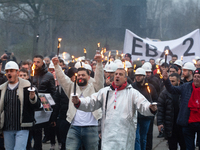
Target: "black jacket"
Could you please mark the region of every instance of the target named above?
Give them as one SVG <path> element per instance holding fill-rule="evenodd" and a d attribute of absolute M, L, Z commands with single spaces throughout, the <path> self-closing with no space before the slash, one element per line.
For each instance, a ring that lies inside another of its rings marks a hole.
<path fill-rule="evenodd" d="M 152 85 L 148 83 L 148 84 L 150 88 L 150 94 L 147 90 L 147 85 L 144 84 L 142 87 L 141 84 L 136 82 L 135 81 L 132 85 L 132 87 L 140 92 L 150 103 L 155 102 L 157 102 L 158 96 L 156 91 L 153 85 Z M 138 117 L 141 118 L 152 118 L 150 117 L 144 116 L 140 114 L 139 113 L 138 111 Z"/>
<path fill-rule="evenodd" d="M 52 118 L 51 118 L 52 120 L 51 121 L 55 122 L 57 118 L 58 116 L 59 118 L 60 119 L 66 120 L 66 115 L 68 110 L 68 106 L 69 100 L 67 96 L 63 90 L 61 86 L 58 86 L 56 93 L 54 97 L 55 102 L 56 104 L 53 110 Z"/>
<path fill-rule="evenodd" d="M 50 72 L 49 73 L 45 64 L 43 64 L 42 68 L 38 70 L 35 70 L 35 74 L 33 78 L 33 85 L 37 87 L 39 93 L 50 93 L 53 97 L 54 95 L 56 90 L 55 85 L 55 81 L 53 76 Z"/>
<path fill-rule="evenodd" d="M 176 120 L 178 115 L 179 107 L 179 101 L 180 96 L 176 94 L 177 95 L 173 95 L 169 93 L 165 88 L 160 94 L 159 98 L 158 99 L 158 104 L 157 123 L 158 127 L 160 125 L 164 125 L 165 133 L 166 137 L 171 137 L 172 135 L 173 126 L 176 124 Z"/>
<path fill-rule="evenodd" d="M 33 126 L 34 122 L 34 110 L 39 108 L 41 104 L 41 102 L 38 95 L 37 96 L 34 100 L 30 100 L 29 97 L 29 93 L 28 89 L 30 86 L 30 82 L 26 80 L 19 78 L 18 95 L 19 101 L 20 99 L 21 104 L 24 103 L 22 104 L 20 109 L 22 110 L 21 112 L 20 119 L 21 127 L 29 127 Z M 2 100 L 4 100 L 4 96 L 7 88 L 8 82 L 6 82 L 0 86 L 0 96 Z M 4 103 L 1 103 L 0 106 L 1 117 L 0 118 L 1 123 L 0 124 L 0 129 L 4 128 L 3 127 L 4 117 Z"/>
<path fill-rule="evenodd" d="M 148 78 L 147 79 L 148 83 L 152 84 L 156 90 L 157 92 L 158 97 L 161 91 L 161 83 L 159 79 L 153 75 L 152 75 Z"/>
<path fill-rule="evenodd" d="M 6 82 L 7 80 L 7 79 L 4 72 L 1 71 L 0 74 L 0 85 Z"/>

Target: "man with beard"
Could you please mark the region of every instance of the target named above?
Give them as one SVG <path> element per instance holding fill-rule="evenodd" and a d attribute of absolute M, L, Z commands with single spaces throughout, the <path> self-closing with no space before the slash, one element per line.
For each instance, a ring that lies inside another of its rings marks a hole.
<path fill-rule="evenodd" d="M 39 55 L 35 55 L 33 59 L 33 62 L 35 66 L 35 74 L 33 78 L 33 85 L 36 86 L 37 89 L 39 93 L 50 93 L 52 97 L 53 97 L 56 90 L 55 85 L 55 81 L 53 76 L 49 71 L 48 73 L 47 67 L 43 61 L 43 56 Z M 42 138 L 42 127 L 46 126 L 46 124 L 41 124 L 39 125 L 35 125 L 32 134 L 33 132 L 34 144 L 34 149 L 39 150 L 43 149 L 42 148 L 42 142 L 41 144 Z M 50 135 L 49 134 L 48 127 L 45 127 L 44 130 L 45 136 L 43 140 L 43 142 L 45 142 L 50 139 L 49 138 Z"/>
<path fill-rule="evenodd" d="M 179 110 L 180 96 L 179 94 L 170 94 L 165 88 L 160 94 L 159 98 L 158 99 L 158 104 L 157 123 L 159 132 L 161 132 L 162 129 L 164 129 L 165 135 L 166 139 L 167 137 L 169 148 L 170 150 L 174 150 L 177 149 L 177 144 L 179 143 L 181 150 L 185 150 L 186 148 L 184 140 L 184 137 L 182 133 L 182 127 L 178 125 L 177 124 L 176 122 Z M 173 74 L 169 75 L 169 79 L 172 85 L 175 86 L 179 86 L 180 84 L 180 76 L 176 73 L 171 73 Z"/>
<path fill-rule="evenodd" d="M 72 101 L 75 107 L 81 110 L 88 112 L 92 112 L 100 108 L 103 110 L 103 114 L 101 123 L 102 139 L 102 150 L 134 150 L 135 132 L 135 113 L 137 109 L 142 115 L 148 116 L 153 116 L 157 110 L 157 106 L 152 104 L 141 94 L 130 85 L 127 82 L 127 76 L 126 72 L 123 68 L 119 68 L 115 71 L 114 80 L 111 86 L 103 88 L 96 93 L 92 94 L 90 97 L 82 98 L 75 96 L 73 96 Z"/>
<path fill-rule="evenodd" d="M 184 83 L 188 82 L 192 82 L 193 80 L 193 73 L 196 68 L 193 63 L 189 62 L 187 62 L 183 65 L 182 70 L 182 76 L 185 78 L 180 82 Z"/>
<path fill-rule="evenodd" d="M 66 149 L 69 150 L 75 150 L 79 149 L 81 145 L 84 145 L 85 149 L 88 150 L 97 150 L 98 148 L 98 139 L 99 141 L 98 132 L 98 121 L 102 116 L 101 108 L 93 112 L 85 112 L 78 110 L 73 106 L 71 93 L 74 93 L 74 84 L 76 84 L 76 83 L 72 82 L 69 77 L 64 74 L 61 68 L 58 64 L 58 59 L 59 58 L 55 57 L 51 60 L 54 64 L 57 78 L 64 91 L 69 98 L 70 99 L 67 114 L 67 121 L 72 124 L 71 125 L 67 135 L 66 145 Z M 96 54 L 94 58 L 97 62 L 95 74 L 94 78 L 95 82 L 89 82 L 90 78 L 88 70 L 82 67 L 78 68 L 77 83 L 76 90 L 76 94 L 78 94 L 78 97 L 83 98 L 88 96 L 98 91 L 102 88 L 103 88 L 103 69 L 101 61 L 101 56 L 100 54 Z"/>
<path fill-rule="evenodd" d="M 151 140 L 151 144 L 150 142 L 149 145 L 152 145 L 152 140 L 153 125 L 151 126 L 150 127 L 151 119 L 153 122 L 154 118 L 155 117 L 148 117 L 143 115 L 138 112 L 137 123 L 136 137 L 135 144 L 135 149 L 137 150 L 141 149 L 142 150 L 146 150 L 147 134 L 150 129 L 151 133 L 151 137 L 149 132 L 149 143 Z M 135 73 L 135 81 L 137 81 L 132 84 L 133 88 L 134 88 L 140 92 L 150 103 L 157 101 L 158 95 L 157 97 L 157 93 L 153 85 L 150 84 L 146 82 L 146 73 L 144 69 L 142 68 L 138 68 Z"/>
<path fill-rule="evenodd" d="M 14 150 L 12 149 L 21 150 L 25 150 L 26 148 L 29 132 L 29 128 L 32 127 L 35 121 L 34 116 L 34 110 L 39 108 L 41 104 L 38 95 L 36 95 L 34 91 L 29 92 L 28 89 L 30 86 L 30 82 L 26 80 L 22 79 L 18 77 L 19 72 L 19 68 L 17 63 L 13 61 L 8 61 L 5 66 L 6 76 L 8 80 L 8 81 L 1 85 L 0 88 L 0 98 L 1 96 L 0 110 L 1 114 L 0 115 L 1 124 L 0 126 L 0 130 L 3 130 L 5 147 L 6 150 Z"/>

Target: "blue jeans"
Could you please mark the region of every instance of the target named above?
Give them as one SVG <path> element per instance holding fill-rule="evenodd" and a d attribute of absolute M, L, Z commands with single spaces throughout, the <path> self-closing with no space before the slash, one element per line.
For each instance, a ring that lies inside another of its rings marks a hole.
<path fill-rule="evenodd" d="M 182 131 L 184 136 L 186 147 L 187 150 L 195 150 L 195 142 L 194 144 L 195 140 L 195 133 L 196 133 L 200 134 L 200 123 L 198 122 L 196 123 L 191 123 L 186 127 L 182 127 Z M 200 139 L 198 136 L 198 141 L 200 144 Z"/>
<path fill-rule="evenodd" d="M 80 145 L 84 145 L 85 149 L 88 150 L 98 150 L 98 139 L 99 141 L 98 132 L 98 127 L 96 126 L 85 126 L 87 127 L 81 126 L 74 126 L 72 124 L 68 132 L 66 142 L 66 150 L 77 150 L 82 146 Z"/>
<path fill-rule="evenodd" d="M 4 135 L 4 139 L 5 149 L 8 150 L 26 150 L 27 140 L 28 140 L 29 130 L 21 130 L 17 131 L 3 131 Z"/>
<path fill-rule="evenodd" d="M 137 128 L 136 133 L 135 146 L 135 150 L 146 150 L 147 135 L 149 127 L 151 120 L 149 119 L 139 119 L 138 117 Z"/>

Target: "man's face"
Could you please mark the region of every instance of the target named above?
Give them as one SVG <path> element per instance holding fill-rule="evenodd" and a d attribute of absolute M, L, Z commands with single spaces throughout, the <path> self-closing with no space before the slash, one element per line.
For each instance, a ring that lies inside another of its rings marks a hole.
<path fill-rule="evenodd" d="M 180 82 L 180 80 L 179 82 L 176 76 L 170 76 L 169 79 L 172 85 L 174 86 L 178 86 Z"/>
<path fill-rule="evenodd" d="M 183 77 L 185 78 L 189 78 L 190 74 L 189 70 L 185 69 L 183 69 L 182 72 Z"/>
<path fill-rule="evenodd" d="M 34 57 L 33 62 L 35 65 L 35 69 L 37 70 L 41 68 L 42 68 L 43 62 L 44 61 L 40 58 L 35 58 Z"/>
<path fill-rule="evenodd" d="M 6 76 L 8 80 L 8 81 L 10 84 L 14 84 L 18 82 L 18 77 L 19 71 L 14 69 L 9 69 L 7 70 L 6 71 Z"/>
<path fill-rule="evenodd" d="M 28 80 L 29 77 L 27 73 L 25 72 L 20 71 L 19 73 L 19 77 L 23 79 Z"/>
<path fill-rule="evenodd" d="M 155 63 L 155 61 L 151 59 L 150 62 L 152 65 L 152 67 Z"/>
<path fill-rule="evenodd" d="M 125 70 L 116 70 L 114 76 L 114 82 L 116 86 L 120 86 L 126 82 L 127 81 L 127 77 L 125 75 Z"/>
<path fill-rule="evenodd" d="M 171 75 L 173 73 L 179 73 L 175 70 L 177 69 L 171 68 L 169 70 L 169 75 Z"/>
<path fill-rule="evenodd" d="M 149 78 L 151 77 L 152 73 L 153 72 L 146 72 L 146 77 Z"/>
<path fill-rule="evenodd" d="M 46 65 L 50 64 L 50 58 L 46 58 L 48 57 L 44 58 L 44 60 L 46 64 Z"/>
<path fill-rule="evenodd" d="M 136 75 L 135 78 L 136 82 L 141 83 L 144 81 L 145 77 L 144 75 Z"/>
<path fill-rule="evenodd" d="M 130 62 L 131 61 L 130 57 L 126 56 L 125 57 L 125 61 L 129 61 Z"/>
<path fill-rule="evenodd" d="M 172 63 L 174 63 L 177 59 L 177 57 L 172 57 Z"/>
<path fill-rule="evenodd" d="M 30 66 L 27 64 L 23 65 L 22 64 L 22 68 L 27 69 L 25 70 L 30 70 Z"/>
<path fill-rule="evenodd" d="M 59 62 L 59 64 L 61 67 L 62 68 L 66 67 L 65 66 L 62 62 Z"/>
<path fill-rule="evenodd" d="M 193 82 L 195 86 L 195 87 L 199 88 L 200 86 L 200 74 L 194 74 L 193 81 Z"/>
<path fill-rule="evenodd" d="M 85 70 L 81 70 L 83 71 L 78 71 L 77 80 L 77 84 L 80 86 L 86 86 L 88 83 L 88 79 L 89 81 L 90 77 Z"/>
<path fill-rule="evenodd" d="M 200 68 L 200 61 L 197 61 L 196 68 Z"/>

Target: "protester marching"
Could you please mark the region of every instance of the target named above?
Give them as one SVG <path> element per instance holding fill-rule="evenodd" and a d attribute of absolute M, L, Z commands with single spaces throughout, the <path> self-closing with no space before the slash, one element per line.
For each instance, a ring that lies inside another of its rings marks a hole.
<path fill-rule="evenodd" d="M 0 58 L 0 131 L 0 150 L 42 150 L 45 143 L 50 142 L 49 150 L 54 150 L 58 149 L 63 150 L 147 150 L 153 150 L 153 130 L 156 123 L 159 133 L 156 138 L 163 138 L 167 141 L 166 148 L 172 150 L 178 149 L 185 150 L 194 150 L 200 143 L 200 72 L 200 57 L 196 56 L 192 61 L 190 55 L 180 56 L 180 52 L 176 54 L 176 47 L 174 51 L 169 46 L 165 46 L 164 51 L 157 52 L 161 55 L 154 57 L 144 56 L 143 50 L 139 58 L 138 48 L 143 48 L 137 41 L 144 42 L 135 35 L 131 33 L 134 40 L 131 52 L 128 52 L 130 47 L 128 38 L 126 38 L 123 52 L 118 50 L 108 50 L 104 49 L 100 50 L 100 43 L 98 43 L 96 53 L 93 59 L 87 58 L 87 52 L 84 47 L 84 56 L 77 57 L 73 56 L 66 58 L 67 52 L 60 53 L 60 46 L 58 43 L 57 55 L 49 56 L 35 55 L 32 60 L 21 60 L 19 64 L 12 53 L 12 59 L 8 59 L 6 52 Z M 151 49 L 148 44 L 148 50 L 157 53 L 156 49 Z M 61 42 L 60 38 L 57 43 Z"/>

